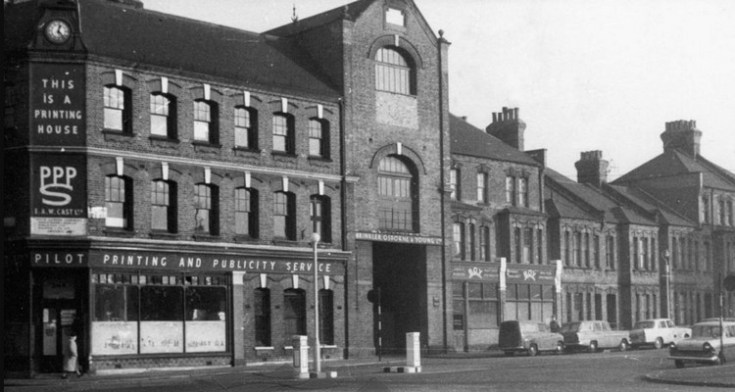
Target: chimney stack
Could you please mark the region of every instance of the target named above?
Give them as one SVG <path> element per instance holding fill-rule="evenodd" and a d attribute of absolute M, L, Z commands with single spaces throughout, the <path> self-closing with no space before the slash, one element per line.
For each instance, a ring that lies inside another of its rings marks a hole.
<path fill-rule="evenodd" d="M 676 149 L 689 155 L 696 158 L 700 153 L 700 143 L 702 132 L 696 128 L 696 121 L 692 120 L 678 120 L 665 123 L 665 130 L 660 136 L 663 142 L 664 151 L 668 151 Z"/>
<path fill-rule="evenodd" d="M 524 151 L 524 133 L 526 125 L 519 117 L 519 109 L 503 107 L 502 112 L 496 113 L 492 113 L 493 122 L 486 127 L 486 132 L 496 137 L 507 144 L 521 151 Z"/>
<path fill-rule="evenodd" d="M 589 184 L 599 188 L 602 184 L 607 183 L 607 173 L 609 162 L 602 159 L 602 151 L 598 150 L 592 151 L 582 152 L 580 160 L 575 163 L 575 166 L 577 170 L 577 182 L 585 184 Z"/>

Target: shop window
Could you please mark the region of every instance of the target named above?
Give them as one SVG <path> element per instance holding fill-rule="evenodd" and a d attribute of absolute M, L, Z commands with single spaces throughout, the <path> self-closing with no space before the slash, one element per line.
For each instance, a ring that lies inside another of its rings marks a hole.
<path fill-rule="evenodd" d="M 257 190 L 248 188 L 241 187 L 235 189 L 235 231 L 236 235 L 245 236 L 252 238 L 258 238 L 258 194 Z"/>
<path fill-rule="evenodd" d="M 105 179 L 105 196 L 106 210 L 105 227 L 128 230 L 132 229 L 133 197 L 132 181 L 129 177 L 115 176 L 107 176 Z"/>
<path fill-rule="evenodd" d="M 126 134 L 132 134 L 132 110 L 131 93 L 129 89 L 111 85 L 104 87 L 103 97 L 104 115 L 104 129 L 110 131 L 118 132 Z"/>
<path fill-rule="evenodd" d="M 491 244 L 490 233 L 490 228 L 487 226 L 482 226 L 480 229 L 480 261 L 491 261 L 490 242 Z"/>
<path fill-rule="evenodd" d="M 487 173 L 480 172 L 476 174 L 477 188 L 477 201 L 480 203 L 488 203 L 488 190 L 487 185 L 488 181 L 488 177 Z"/>
<path fill-rule="evenodd" d="M 178 286 L 156 285 L 140 287 L 141 295 L 140 352 L 144 354 L 153 353 L 180 353 L 184 351 L 183 318 L 183 288 Z"/>
<path fill-rule="evenodd" d="M 255 346 L 268 347 L 272 346 L 271 339 L 271 321 L 270 290 L 266 288 L 259 288 L 254 290 L 254 302 L 253 309 L 255 333 Z"/>
<path fill-rule="evenodd" d="M 150 135 L 155 136 L 171 139 L 177 139 L 177 133 L 176 98 L 170 95 L 159 93 L 150 94 Z"/>
<path fill-rule="evenodd" d="M 177 200 L 176 183 L 162 180 L 155 180 L 151 182 L 151 201 L 152 205 L 151 224 L 151 229 L 155 231 L 161 231 L 171 233 L 177 232 Z"/>
<path fill-rule="evenodd" d="M 272 120 L 273 151 L 293 155 L 295 154 L 294 117 L 287 114 L 281 113 L 274 113 Z"/>
<path fill-rule="evenodd" d="M 120 285 L 116 285 L 112 282 L 107 285 L 95 285 L 95 309 L 93 321 L 106 321 L 117 322 L 138 321 L 138 288 L 134 286 Z"/>
<path fill-rule="evenodd" d="M 193 101 L 194 109 L 194 141 L 215 145 L 219 143 L 218 124 L 218 117 L 219 117 L 217 104 L 214 101 L 200 100 Z"/>
<path fill-rule="evenodd" d="M 497 326 L 499 321 L 499 306 L 497 285 L 492 283 L 485 283 L 467 282 L 467 289 L 468 312 L 467 317 L 468 329 L 473 330 L 489 329 Z"/>
<path fill-rule="evenodd" d="M 505 319 L 530 320 L 544 322 L 553 316 L 554 292 L 553 285 L 525 284 L 508 284 L 506 291 L 507 296 L 505 306 Z"/>
<path fill-rule="evenodd" d="M 418 231 L 418 178 L 415 167 L 409 161 L 402 157 L 391 155 L 381 159 L 378 167 L 379 223 L 379 228 L 395 231 Z"/>
<path fill-rule="evenodd" d="M 461 200 L 460 193 L 461 195 L 460 182 L 460 170 L 457 168 L 450 169 L 449 183 L 451 191 L 450 196 L 450 200 Z"/>
<path fill-rule="evenodd" d="M 322 242 L 329 243 L 331 242 L 331 205 L 330 200 L 327 196 L 313 195 L 310 200 L 310 218 L 312 222 L 312 232 L 319 234 Z"/>
<path fill-rule="evenodd" d="M 415 95 L 415 67 L 410 57 L 406 55 L 400 48 L 392 46 L 387 46 L 377 50 L 375 57 L 375 81 L 377 90 L 408 95 Z"/>
<path fill-rule="evenodd" d="M 257 112 L 253 109 L 240 106 L 234 108 L 234 125 L 235 147 L 245 149 L 249 149 L 253 150 L 258 148 L 257 141 Z"/>
<path fill-rule="evenodd" d="M 309 156 L 318 158 L 329 159 L 329 134 L 330 130 L 329 123 L 326 121 L 318 119 L 310 119 L 308 127 Z"/>
<path fill-rule="evenodd" d="M 228 316 L 226 300 L 226 288 L 213 286 L 197 287 L 191 286 L 185 288 L 186 325 L 185 332 L 186 352 L 210 352 L 225 351 L 226 331 L 226 320 Z"/>
<path fill-rule="evenodd" d="M 307 335 L 306 326 L 306 295 L 304 290 L 300 289 L 286 289 L 284 292 L 284 312 L 283 316 L 284 326 L 284 338 L 289 342 L 293 335 Z"/>
<path fill-rule="evenodd" d="M 453 233 L 454 253 L 454 257 L 464 261 L 465 258 L 465 236 L 464 225 L 458 221 L 453 224 Z"/>
<path fill-rule="evenodd" d="M 275 192 L 273 195 L 274 199 L 273 210 L 273 231 L 274 238 L 277 238 L 291 240 L 296 240 L 295 204 L 295 197 L 293 193 L 285 192 Z"/>
<path fill-rule="evenodd" d="M 319 292 L 319 311 L 320 343 L 327 345 L 334 345 L 334 296 L 332 290 L 321 289 Z"/>
<path fill-rule="evenodd" d="M 218 235 L 219 224 L 218 207 L 218 187 L 213 185 L 201 184 L 197 184 L 195 187 L 195 232 L 201 234 Z"/>

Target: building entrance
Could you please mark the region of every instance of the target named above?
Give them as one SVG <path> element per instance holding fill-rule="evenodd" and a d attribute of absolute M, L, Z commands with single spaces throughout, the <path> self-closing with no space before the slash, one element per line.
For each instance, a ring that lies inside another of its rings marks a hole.
<path fill-rule="evenodd" d="M 40 372 L 58 372 L 62 371 L 65 343 L 74 330 L 78 335 L 77 340 L 80 363 L 85 351 L 81 315 L 81 286 L 79 280 L 73 274 L 61 273 L 43 274 L 39 278 L 40 304 L 36 307 L 37 333 L 37 342 L 40 342 Z"/>
<path fill-rule="evenodd" d="M 374 288 L 381 291 L 382 325 L 381 332 L 383 353 L 403 353 L 405 349 L 405 335 L 409 332 L 421 332 L 422 338 L 426 335 L 428 328 L 427 304 L 426 250 L 425 246 L 375 242 L 373 246 L 373 264 Z M 377 347 L 378 331 L 377 304 L 375 304 L 375 338 Z"/>

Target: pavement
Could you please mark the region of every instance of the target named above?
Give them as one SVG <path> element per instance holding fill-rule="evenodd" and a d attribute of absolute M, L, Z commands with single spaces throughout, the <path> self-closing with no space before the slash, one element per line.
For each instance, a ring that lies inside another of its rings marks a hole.
<path fill-rule="evenodd" d="M 294 380 L 298 378 L 290 362 L 253 365 L 244 367 L 224 367 L 156 369 L 146 369 L 131 371 L 112 371 L 101 374 L 90 375 L 86 374 L 81 377 L 70 376 L 66 379 L 61 379 L 61 374 L 41 374 L 29 379 L 4 379 L 4 391 L 91 391 L 161 385 L 167 385 L 173 383 L 215 378 L 219 375 L 240 375 L 244 380 L 260 380 L 264 378 L 286 380 Z M 643 379 L 649 382 L 684 385 L 731 388 L 735 388 L 735 362 L 717 366 L 694 366 L 681 369 L 674 368 L 672 362 L 672 368 L 654 372 L 644 375 Z M 341 377 L 381 372 L 384 367 L 405 365 L 405 357 L 389 357 L 377 362 L 377 358 L 337 360 L 323 362 L 323 370 L 336 370 Z M 460 359 L 487 357 L 496 355 L 485 353 L 455 353 L 440 355 L 427 355 L 423 358 Z"/>

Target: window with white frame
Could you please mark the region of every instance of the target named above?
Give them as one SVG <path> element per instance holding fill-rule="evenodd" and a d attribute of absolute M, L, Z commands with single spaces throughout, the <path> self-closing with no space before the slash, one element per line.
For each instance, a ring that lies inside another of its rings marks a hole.
<path fill-rule="evenodd" d="M 109 228 L 128 229 L 132 228 L 132 182 L 129 178 L 121 176 L 105 176 L 105 197 L 106 211 L 105 226 Z"/>
<path fill-rule="evenodd" d="M 273 195 L 273 234 L 275 238 L 294 240 L 296 239 L 295 208 L 295 196 L 289 192 L 275 192 Z"/>
<path fill-rule="evenodd" d="M 309 155 L 312 157 L 329 158 L 329 129 L 328 122 L 317 119 L 310 119 L 308 132 L 309 134 Z"/>
<path fill-rule="evenodd" d="M 408 95 L 416 93 L 413 90 L 413 78 L 414 68 L 405 55 L 396 47 L 389 46 L 378 49 L 375 56 L 376 88 L 378 90 Z"/>
<path fill-rule="evenodd" d="M 129 90 L 122 87 L 114 86 L 105 86 L 103 91 L 104 119 L 104 129 L 107 130 L 120 132 L 128 134 L 132 133 L 131 118 L 131 96 Z"/>
<path fill-rule="evenodd" d="M 175 98 L 169 95 L 160 93 L 154 93 L 150 95 L 150 134 L 153 136 L 163 137 L 171 139 L 176 139 L 176 107 Z"/>
<path fill-rule="evenodd" d="M 237 106 L 234 110 L 234 123 L 235 143 L 235 147 L 246 149 L 257 149 L 257 112 L 253 109 L 242 106 Z"/>
<path fill-rule="evenodd" d="M 487 185 L 488 181 L 488 177 L 487 173 L 483 172 L 478 172 L 476 176 L 477 186 L 477 201 L 480 203 L 488 203 L 488 190 Z"/>
<path fill-rule="evenodd" d="M 277 113 L 273 115 L 272 122 L 273 151 L 282 153 L 291 154 L 295 154 L 294 131 L 294 126 L 293 117 L 282 113 Z"/>
<path fill-rule="evenodd" d="M 176 184 L 172 182 L 161 180 L 155 180 L 151 182 L 151 229 L 155 231 L 163 231 L 171 233 L 176 232 L 176 222 L 177 218 L 176 211 Z"/>
<path fill-rule="evenodd" d="M 203 100 L 194 100 L 194 137 L 195 141 L 203 142 L 211 144 L 218 144 L 217 123 L 218 114 L 217 111 L 217 106 L 214 102 Z"/>
<path fill-rule="evenodd" d="M 219 224 L 218 219 L 218 189 L 216 186 L 207 184 L 197 184 L 195 187 L 195 231 L 198 233 L 215 235 L 219 234 L 218 231 Z"/>
<path fill-rule="evenodd" d="M 257 192 L 253 189 L 243 187 L 235 188 L 235 234 L 241 236 L 248 236 L 252 238 L 258 238 L 258 222 L 257 218 L 258 214 L 257 199 Z"/>

